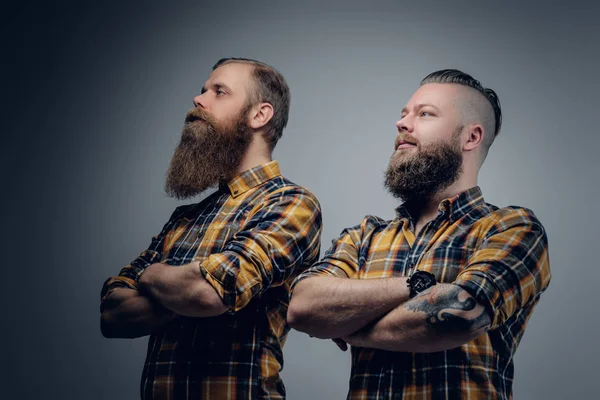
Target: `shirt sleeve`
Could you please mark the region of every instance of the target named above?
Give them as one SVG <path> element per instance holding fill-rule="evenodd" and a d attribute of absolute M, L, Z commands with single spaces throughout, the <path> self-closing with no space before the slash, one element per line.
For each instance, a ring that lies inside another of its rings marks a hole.
<path fill-rule="evenodd" d="M 481 244 L 469 258 L 467 264 L 454 283 L 466 290 L 481 304 L 486 308 L 492 318 L 491 329 L 496 329 L 507 321 L 514 313 L 523 308 L 534 305 L 540 295 L 548 287 L 551 277 L 548 255 L 548 242 L 545 230 L 532 211 L 515 207 L 506 209 L 495 219 Z"/>
<path fill-rule="evenodd" d="M 208 282 L 213 286 L 224 302 L 233 312 L 243 308 L 256 296 L 261 294 L 269 288 L 281 285 L 319 257 L 322 222 L 320 206 L 317 199 L 311 193 L 300 187 L 287 187 L 272 193 L 263 201 L 253 209 L 242 227 L 225 246 L 222 252 L 209 256 L 201 265 L 201 270 Z"/>
<path fill-rule="evenodd" d="M 172 214 L 169 220 L 164 226 L 161 232 L 152 238 L 151 242 L 148 248 L 142 252 L 139 256 L 128 265 L 122 268 L 118 275 L 108 278 L 104 283 L 101 292 L 102 303 L 116 288 L 124 288 L 137 289 L 140 275 L 148 266 L 161 261 L 163 252 L 165 239 L 174 226 L 180 218 L 183 213 L 185 206 L 177 208 Z"/>
<path fill-rule="evenodd" d="M 359 271 L 361 267 L 360 255 L 362 247 L 362 244 L 369 241 L 364 239 L 369 237 L 381 222 L 378 218 L 371 216 L 366 216 L 360 224 L 343 230 L 338 238 L 334 239 L 330 248 L 328 249 L 323 258 L 297 277 L 292 285 L 292 290 L 300 281 L 309 277 L 318 276 L 329 276 L 343 278 L 353 278 Z"/>

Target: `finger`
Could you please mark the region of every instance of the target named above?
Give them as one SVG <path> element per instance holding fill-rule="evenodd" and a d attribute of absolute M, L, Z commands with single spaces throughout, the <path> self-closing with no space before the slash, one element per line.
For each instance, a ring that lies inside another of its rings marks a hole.
<path fill-rule="evenodd" d="M 346 342 L 343 340 L 339 338 L 335 338 L 331 340 L 343 351 L 347 351 L 348 347 Z"/>

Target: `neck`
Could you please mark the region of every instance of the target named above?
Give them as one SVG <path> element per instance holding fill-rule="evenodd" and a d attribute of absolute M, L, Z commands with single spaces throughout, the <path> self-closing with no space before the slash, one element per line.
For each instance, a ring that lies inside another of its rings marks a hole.
<path fill-rule="evenodd" d="M 451 186 L 437 193 L 430 199 L 417 206 L 414 211 L 416 218 L 415 232 L 418 233 L 424 225 L 436 218 L 438 211 L 439 205 L 443 200 L 454 197 L 463 192 L 477 185 L 477 175 L 473 173 L 470 177 L 463 173 L 459 177 Z"/>
<path fill-rule="evenodd" d="M 271 153 L 269 150 L 267 145 L 262 138 L 262 134 L 259 133 L 255 133 L 251 142 L 241 162 L 237 172 L 238 175 L 248 170 L 271 161 Z"/>

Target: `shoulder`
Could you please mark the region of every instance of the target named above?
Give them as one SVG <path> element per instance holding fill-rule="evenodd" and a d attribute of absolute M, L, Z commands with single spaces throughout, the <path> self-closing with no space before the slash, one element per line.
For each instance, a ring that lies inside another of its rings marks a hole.
<path fill-rule="evenodd" d="M 392 221 L 388 221 L 376 216 L 370 215 L 366 215 L 359 224 L 345 228 L 340 235 L 350 235 L 356 241 L 363 242 L 367 238 L 372 237 L 375 233 L 380 231 L 388 227 Z"/>
<path fill-rule="evenodd" d="M 490 206 L 490 212 L 484 218 L 486 224 L 489 232 L 491 233 L 519 228 L 525 230 L 536 232 L 543 236 L 546 236 L 546 232 L 543 225 L 532 209 L 520 206 L 512 205 L 500 208 L 494 206 Z"/>
<path fill-rule="evenodd" d="M 360 225 L 364 230 L 378 230 L 386 227 L 392 223 L 392 220 L 385 220 L 377 216 L 371 215 L 366 215 L 363 219 Z"/>
<path fill-rule="evenodd" d="M 528 208 L 520 206 L 512 205 L 503 208 L 493 207 L 493 208 L 489 216 L 492 220 L 496 221 L 500 221 L 518 223 L 534 224 L 542 226 L 542 224 L 539 220 L 534 211 Z"/>
<path fill-rule="evenodd" d="M 302 202 L 309 203 L 320 209 L 320 204 L 316 195 L 306 188 L 293 182 L 282 176 L 278 176 L 266 182 L 263 188 L 263 196 L 270 200 L 275 199 L 296 199 Z"/>

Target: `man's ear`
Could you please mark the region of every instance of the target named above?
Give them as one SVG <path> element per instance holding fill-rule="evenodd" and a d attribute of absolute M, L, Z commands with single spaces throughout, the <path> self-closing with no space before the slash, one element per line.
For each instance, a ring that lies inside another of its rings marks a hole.
<path fill-rule="evenodd" d="M 249 126 L 254 129 L 259 129 L 263 127 L 272 119 L 274 111 L 272 105 L 268 103 L 260 103 L 252 108 L 250 115 Z"/>
<path fill-rule="evenodd" d="M 463 146 L 463 151 L 471 151 L 475 149 L 480 146 L 483 141 L 484 135 L 484 131 L 483 127 L 479 124 L 473 124 L 468 126 L 468 135 L 466 143 Z"/>

